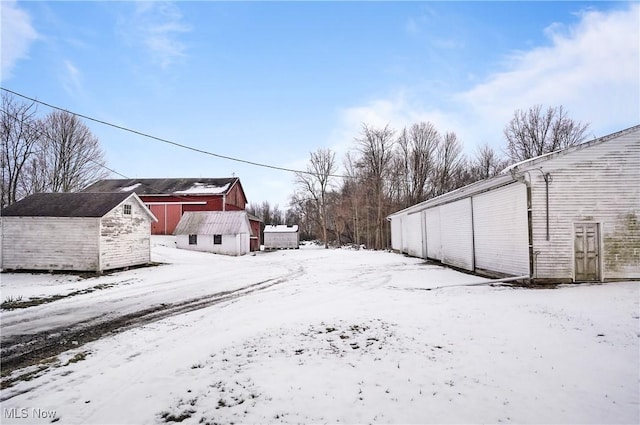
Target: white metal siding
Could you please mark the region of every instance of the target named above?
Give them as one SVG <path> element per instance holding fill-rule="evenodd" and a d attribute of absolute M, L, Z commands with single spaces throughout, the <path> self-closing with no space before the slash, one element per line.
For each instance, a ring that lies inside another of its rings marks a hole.
<path fill-rule="evenodd" d="M 612 140 L 564 155 L 540 164 L 542 171 L 551 175 L 549 190 L 550 240 L 546 241 L 545 183 L 540 172 L 530 171 L 532 181 L 533 239 L 534 251 L 538 251 L 536 269 L 537 278 L 574 278 L 574 253 L 573 236 L 575 223 L 584 222 L 600 223 L 601 232 L 600 255 L 602 279 L 623 279 L 640 278 L 640 171 L 640 133 L 636 131 Z"/>
<path fill-rule="evenodd" d="M 403 226 L 405 230 L 403 236 L 404 252 L 415 257 L 423 257 L 423 239 L 422 218 L 420 213 L 406 215 L 403 221 Z"/>
<path fill-rule="evenodd" d="M 2 269 L 61 270 L 91 271 L 99 269 L 98 258 L 98 250 L 99 218 L 39 217 L 8 217 L 2 217 Z"/>
<path fill-rule="evenodd" d="M 470 197 L 461 200 L 446 204 L 440 206 L 441 231 L 442 253 L 442 262 L 454 266 L 469 270 L 474 270 L 473 259 L 472 213 Z"/>
<path fill-rule="evenodd" d="M 280 249 L 295 248 L 299 248 L 299 232 L 264 232 L 264 243 L 265 249 Z"/>
<path fill-rule="evenodd" d="M 426 229 L 427 253 L 426 257 L 436 260 L 442 260 L 441 232 L 440 213 L 440 207 L 435 207 L 424 211 Z"/>
<path fill-rule="evenodd" d="M 141 204 L 130 198 L 108 213 L 101 219 L 100 236 L 100 253 L 101 269 L 105 270 L 150 263 L 150 242 L 151 220 Z M 131 205 L 131 214 L 124 215 L 124 204 Z"/>
<path fill-rule="evenodd" d="M 522 182 L 490 191 L 473 197 L 473 217 L 475 238 L 474 240 L 476 269 L 520 276 L 529 274 L 529 248 L 527 206 L 527 194 L 526 187 Z"/>
<path fill-rule="evenodd" d="M 398 251 L 402 251 L 402 218 L 405 215 L 396 216 L 391 219 L 391 241 L 392 249 Z"/>

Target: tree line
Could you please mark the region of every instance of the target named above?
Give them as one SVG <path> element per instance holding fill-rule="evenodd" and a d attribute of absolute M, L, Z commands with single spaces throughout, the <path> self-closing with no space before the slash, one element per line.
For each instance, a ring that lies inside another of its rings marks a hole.
<path fill-rule="evenodd" d="M 390 232 L 386 217 L 394 212 L 474 182 L 495 176 L 508 165 L 583 142 L 586 138 L 589 125 L 574 121 L 562 106 L 545 108 L 537 104 L 527 110 L 517 110 L 503 131 L 505 144 L 501 152 L 486 143 L 479 146 L 472 155 L 464 155 L 462 142 L 454 131 L 441 132 L 432 122 L 419 122 L 397 130 L 388 125 L 381 128 L 364 123 L 359 134 L 354 138 L 352 147 L 339 162 L 334 151 L 324 148 L 311 152 L 306 170 L 296 173 L 288 210 L 267 202 L 249 204 L 247 211 L 259 218 L 266 224 L 298 224 L 302 239 L 320 239 L 325 246 L 349 244 L 363 245 L 369 248 L 382 249 L 390 245 Z M 36 192 L 72 192 L 80 190 L 97 180 L 107 178 L 110 174 L 98 139 L 76 115 L 65 111 L 55 110 L 42 117 L 38 115 L 37 102 L 23 103 L 3 91 L 1 101 L 0 134 L 1 142 L 0 163 L 2 175 L 0 207 L 4 207 Z"/>
<path fill-rule="evenodd" d="M 322 240 L 325 246 L 349 244 L 363 245 L 375 249 L 386 249 L 390 243 L 390 230 L 386 217 L 394 212 L 474 182 L 492 177 L 511 164 L 581 143 L 586 139 L 588 125 L 570 119 L 562 106 L 544 108 L 540 104 L 525 110 L 517 110 L 503 131 L 506 144 L 501 152 L 486 143 L 480 145 L 471 156 L 463 154 L 463 144 L 455 132 L 442 132 L 429 122 L 418 122 L 397 131 L 389 126 L 379 127 L 363 124 L 360 134 L 354 138 L 353 146 L 342 160 L 344 175 L 337 175 L 338 165 L 335 152 L 328 149 L 320 149 L 311 153 L 306 172 L 296 173 L 295 192 L 291 195 L 290 208 L 286 214 L 270 216 L 261 213 L 270 209 L 267 201 L 254 211 L 267 224 L 274 223 L 299 224 L 301 231 L 301 237 Z"/>
<path fill-rule="evenodd" d="M 19 101 L 4 91 L 1 98 L 0 133 L 1 144 L 0 151 L 0 165 L 2 176 L 2 185 L 0 189 L 0 207 L 8 206 L 28 195 L 41 192 L 71 192 L 78 191 L 99 179 L 105 178 L 110 174 L 105 167 L 105 158 L 98 139 L 76 115 L 63 111 L 55 110 L 43 117 L 39 116 L 36 102 L 27 103 Z"/>

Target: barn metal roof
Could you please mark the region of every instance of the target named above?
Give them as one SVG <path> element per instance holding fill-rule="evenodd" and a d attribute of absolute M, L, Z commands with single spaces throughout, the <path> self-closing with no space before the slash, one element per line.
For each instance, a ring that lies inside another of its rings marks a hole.
<path fill-rule="evenodd" d="M 132 195 L 131 193 L 122 192 L 118 193 L 84 193 L 38 193 L 27 197 L 5 208 L 1 212 L 1 216 L 49 217 L 102 217 Z M 133 195 L 138 202 L 140 202 L 138 197 Z"/>
<path fill-rule="evenodd" d="M 140 195 L 165 195 L 170 194 L 183 195 L 226 194 L 240 179 L 236 177 L 230 178 L 161 178 L 139 179 L 107 179 L 101 180 L 85 188 L 82 192 L 134 192 Z"/>
<path fill-rule="evenodd" d="M 174 232 L 174 235 L 194 234 L 202 234 L 211 235 L 218 234 L 225 235 L 247 233 L 253 235 L 249 223 L 248 214 L 244 211 L 200 211 L 198 212 L 185 212 L 179 222 Z"/>

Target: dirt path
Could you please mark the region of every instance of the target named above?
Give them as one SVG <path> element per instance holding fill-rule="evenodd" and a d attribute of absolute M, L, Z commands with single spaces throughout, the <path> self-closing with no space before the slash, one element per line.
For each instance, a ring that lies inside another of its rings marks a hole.
<path fill-rule="evenodd" d="M 202 297 L 174 303 L 165 303 L 118 317 L 104 320 L 96 319 L 76 323 L 71 326 L 50 329 L 34 334 L 13 335 L 1 338 L 2 375 L 6 376 L 15 370 L 37 364 L 43 360 L 57 355 L 101 338 L 111 333 L 120 332 L 135 326 L 139 326 L 171 316 L 200 309 L 231 300 L 278 285 L 303 274 L 304 269 L 300 268 L 285 275 L 251 284 L 238 289 L 220 292 Z"/>

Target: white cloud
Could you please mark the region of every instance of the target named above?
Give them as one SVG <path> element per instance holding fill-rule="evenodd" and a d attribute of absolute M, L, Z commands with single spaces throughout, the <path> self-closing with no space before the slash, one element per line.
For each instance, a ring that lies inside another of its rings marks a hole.
<path fill-rule="evenodd" d="M 457 116 L 450 114 L 443 110 L 427 107 L 404 90 L 388 99 L 381 99 L 373 100 L 364 105 L 343 109 L 340 113 L 340 122 L 336 129 L 331 136 L 328 145 L 341 156 L 354 146 L 354 139 L 360 136 L 363 124 L 379 128 L 389 125 L 392 129 L 399 131 L 403 128 L 417 122 L 425 121 L 432 122 L 441 132 L 456 131 L 462 123 L 457 121 Z"/>
<path fill-rule="evenodd" d="M 458 96 L 460 103 L 466 107 L 480 128 L 492 124 L 499 132 L 510 119 L 515 109 L 525 109 L 536 104 L 551 106 L 564 105 L 573 119 L 591 123 L 598 136 L 604 135 L 600 131 L 615 131 L 637 123 L 640 110 L 640 5 L 632 3 L 627 9 L 608 12 L 586 11 L 581 14 L 581 20 L 577 25 L 569 27 L 554 23 L 544 31 L 550 41 L 550 45 L 516 53 L 510 58 L 508 69 L 490 76 L 485 82 Z"/>
<path fill-rule="evenodd" d="M 455 131 L 464 143 L 467 151 L 472 152 L 475 145 L 487 142 L 499 148 L 503 145 L 503 129 L 517 109 L 527 109 L 532 105 L 555 106 L 563 105 L 572 119 L 591 123 L 591 129 L 595 136 L 602 136 L 639 123 L 640 109 L 640 4 L 630 4 L 626 9 L 607 12 L 585 11 L 580 14 L 580 22 L 572 26 L 553 24 L 545 30 L 550 44 L 514 53 L 506 58 L 504 68 L 490 75 L 469 90 L 440 98 L 438 103 L 427 104 L 421 100 L 419 87 L 346 109 L 341 112 L 341 120 L 330 141 L 333 149 L 344 152 L 360 132 L 362 123 L 378 126 L 389 124 L 396 129 L 421 120 L 430 121 L 441 131 Z M 480 77 L 476 75 L 471 81 L 477 81 Z"/>
<path fill-rule="evenodd" d="M 183 16 L 178 7 L 170 2 L 138 2 L 132 17 L 121 24 L 124 33 L 131 43 L 144 46 L 150 54 L 154 61 L 164 69 L 187 56 L 187 47 L 180 39 L 180 35 L 191 31 L 191 27 L 183 22 Z"/>
<path fill-rule="evenodd" d="M 82 74 L 80 70 L 69 60 L 64 60 L 63 64 L 64 66 L 64 72 L 61 79 L 63 83 L 63 86 L 69 95 L 75 96 L 79 95 L 83 93 Z"/>
<path fill-rule="evenodd" d="M 0 77 L 2 81 L 9 79 L 16 64 L 19 60 L 28 58 L 28 52 L 32 42 L 38 38 L 38 34 L 31 24 L 30 16 L 23 10 L 17 7 L 16 2 L 11 0 L 6 1 L 2 0 L 0 4 L 1 28 L 1 68 Z"/>

